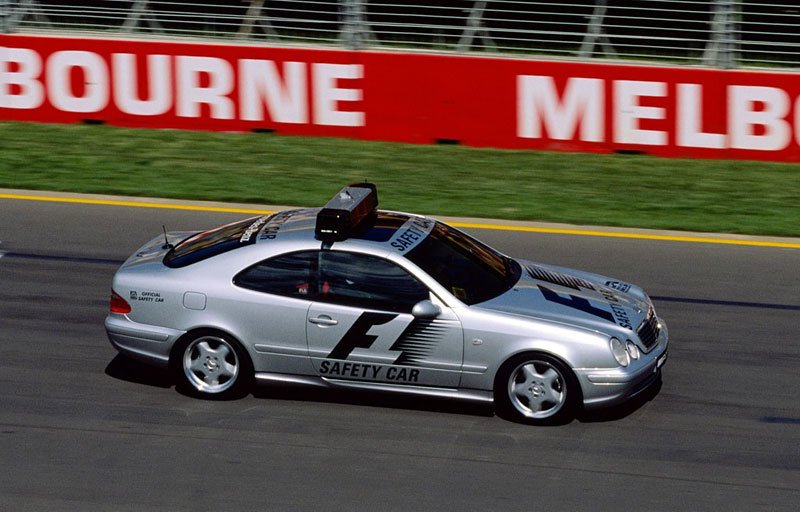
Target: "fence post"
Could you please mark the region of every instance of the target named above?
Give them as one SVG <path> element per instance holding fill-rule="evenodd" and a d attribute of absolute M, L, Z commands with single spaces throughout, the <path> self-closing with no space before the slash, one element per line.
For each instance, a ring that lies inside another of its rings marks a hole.
<path fill-rule="evenodd" d="M 153 14 L 149 12 L 149 0 L 136 0 L 130 8 L 131 9 L 124 22 L 119 29 L 122 32 L 135 32 L 140 22 L 142 23 L 142 26 L 148 25 L 154 30 L 158 32 L 163 32 L 162 27 Z M 148 17 L 149 13 L 152 17 Z"/>
<path fill-rule="evenodd" d="M 11 4 L 10 0 L 0 0 L 0 33 L 12 33 L 11 26 Z"/>
<path fill-rule="evenodd" d="M 357 43 L 353 25 L 352 14 L 352 0 L 340 0 L 339 8 L 342 24 L 339 39 L 345 48 L 356 49 Z"/>
<path fill-rule="evenodd" d="M 279 35 L 265 15 L 262 11 L 264 6 L 265 0 L 241 0 L 250 3 L 248 7 L 241 26 L 238 31 L 239 36 L 247 37 L 254 32 L 255 28 L 260 26 L 267 38 L 273 37 L 277 39 Z"/>
<path fill-rule="evenodd" d="M 360 50 L 374 38 L 368 24 L 366 17 L 366 8 L 367 0 L 341 0 L 340 7 L 340 11 L 342 14 L 342 30 L 340 39 L 346 48 L 354 50 Z"/>
<path fill-rule="evenodd" d="M 703 64 L 726 69 L 736 68 L 737 64 L 737 55 L 739 44 L 739 37 L 737 24 L 739 19 L 740 5 L 740 0 L 714 0 L 711 36 L 706 46 L 703 57 Z"/>
<path fill-rule="evenodd" d="M 607 8 L 607 0 L 596 0 L 592 15 L 590 16 L 586 32 L 580 48 L 578 52 L 578 57 L 583 58 L 591 58 L 593 54 L 596 45 L 609 56 L 616 57 L 616 53 L 605 31 L 604 26 L 605 16 Z"/>
<path fill-rule="evenodd" d="M 495 45 L 483 21 L 483 16 L 487 5 L 487 1 L 475 1 L 469 12 L 466 26 L 456 46 L 456 51 L 469 51 L 475 39 L 482 39 L 485 48 L 494 49 Z"/>

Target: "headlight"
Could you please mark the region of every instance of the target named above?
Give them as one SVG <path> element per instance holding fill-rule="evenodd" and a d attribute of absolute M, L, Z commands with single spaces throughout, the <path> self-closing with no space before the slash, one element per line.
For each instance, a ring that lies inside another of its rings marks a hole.
<path fill-rule="evenodd" d="M 638 348 L 632 341 L 628 340 L 626 344 L 626 349 L 631 359 L 636 360 L 638 360 L 640 356 L 640 352 Z"/>
<path fill-rule="evenodd" d="M 610 340 L 610 346 L 612 353 L 619 364 L 624 367 L 628 366 L 630 362 L 630 357 L 626 348 L 624 344 L 618 339 L 612 337 Z"/>

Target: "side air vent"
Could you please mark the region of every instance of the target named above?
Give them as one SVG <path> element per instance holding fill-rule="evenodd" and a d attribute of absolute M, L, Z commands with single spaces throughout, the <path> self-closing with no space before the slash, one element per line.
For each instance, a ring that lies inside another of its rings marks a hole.
<path fill-rule="evenodd" d="M 530 277 L 539 280 L 559 285 L 577 290 L 582 289 L 595 290 L 594 286 L 589 282 L 579 278 L 563 274 L 559 272 L 551 271 L 535 265 L 527 265 L 526 269 Z"/>

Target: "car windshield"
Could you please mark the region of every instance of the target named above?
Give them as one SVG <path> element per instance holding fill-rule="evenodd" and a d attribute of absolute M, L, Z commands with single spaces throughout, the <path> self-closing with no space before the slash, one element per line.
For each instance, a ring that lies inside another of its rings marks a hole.
<path fill-rule="evenodd" d="M 173 268 L 183 267 L 247 244 L 255 243 L 258 230 L 269 220 L 269 216 L 260 216 L 247 219 L 218 227 L 207 231 L 198 233 L 182 241 L 169 251 L 164 259 L 164 264 Z"/>
<path fill-rule="evenodd" d="M 429 235 L 421 242 L 407 253 L 406 257 L 420 267 L 461 301 L 469 305 L 480 303 L 493 298 L 509 290 L 519 280 L 521 268 L 516 262 L 466 234 L 447 225 L 437 222 Z"/>

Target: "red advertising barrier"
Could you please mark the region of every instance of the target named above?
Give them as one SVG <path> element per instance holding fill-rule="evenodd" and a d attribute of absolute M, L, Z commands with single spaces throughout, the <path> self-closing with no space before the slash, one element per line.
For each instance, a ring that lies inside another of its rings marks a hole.
<path fill-rule="evenodd" d="M 713 70 L 687 67 L 629 65 L 427 54 L 32 36 L 0 35 L 0 119 L 68 123 L 93 120 L 120 126 L 228 131 L 273 130 L 282 133 L 421 143 L 451 141 L 471 146 L 601 152 L 632 151 L 671 157 L 728 158 L 800 162 L 800 75 L 786 72 Z"/>

